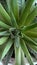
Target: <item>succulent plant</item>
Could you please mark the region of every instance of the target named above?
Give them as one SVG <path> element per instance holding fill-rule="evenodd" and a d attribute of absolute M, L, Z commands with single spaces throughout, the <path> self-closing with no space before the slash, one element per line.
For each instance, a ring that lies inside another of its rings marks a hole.
<path fill-rule="evenodd" d="M 24 60 L 25 62 L 24 58 L 26 55 L 26 59 L 27 58 L 29 63 L 31 64 L 29 65 L 34 65 L 33 60 L 30 53 L 31 51 L 29 53 L 29 50 L 30 48 L 33 52 L 37 53 L 37 39 L 36 41 L 37 37 L 37 22 L 33 22 L 37 15 L 37 6 L 34 6 L 33 4 L 34 0 L 27 0 L 25 3 L 25 0 L 20 0 L 20 3 L 19 0 L 6 0 L 7 4 L 7 12 L 6 9 L 5 10 L 1 3 L 0 4 L 0 57 L 1 61 L 5 56 L 7 56 L 6 59 L 6 61 L 4 65 L 7 65 L 9 61 L 10 57 L 11 58 L 13 52 L 13 48 L 15 52 L 15 65 L 25 65 L 25 64 Z"/>

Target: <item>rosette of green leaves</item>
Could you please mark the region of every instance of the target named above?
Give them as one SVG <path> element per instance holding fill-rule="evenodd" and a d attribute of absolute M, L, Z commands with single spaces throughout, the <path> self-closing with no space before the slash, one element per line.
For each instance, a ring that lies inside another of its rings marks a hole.
<path fill-rule="evenodd" d="M 15 65 L 25 65 L 24 58 L 26 54 L 26 58 L 27 58 L 29 63 L 31 64 L 29 65 L 34 65 L 33 62 L 31 55 L 28 49 L 32 49 L 30 50 L 35 51 L 33 52 L 37 54 L 37 40 L 36 42 L 37 38 L 37 22 L 33 22 L 34 18 L 35 19 L 37 15 L 37 6 L 33 5 L 34 0 L 27 0 L 25 3 L 25 0 L 20 0 L 20 3 L 19 0 L 6 0 L 7 5 L 8 9 L 7 7 L 8 10 L 6 12 L 6 8 L 5 10 L 1 3 L 0 4 L 0 57 L 1 61 L 7 54 L 7 56 L 5 64 L 6 65 L 8 64 L 10 58 L 11 58 L 13 51 L 13 47 L 15 50 Z"/>

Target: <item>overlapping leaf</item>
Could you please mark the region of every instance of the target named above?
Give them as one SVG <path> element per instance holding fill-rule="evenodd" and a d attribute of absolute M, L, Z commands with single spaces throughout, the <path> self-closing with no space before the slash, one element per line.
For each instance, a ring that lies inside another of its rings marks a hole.
<path fill-rule="evenodd" d="M 24 52 L 25 55 L 26 53 L 26 56 L 30 64 L 30 65 L 34 65 L 31 57 L 29 53 L 25 43 L 24 40 L 21 40 L 21 46 Z"/>
<path fill-rule="evenodd" d="M 24 56 L 25 54 L 27 58 L 30 64 L 30 65 L 34 65 L 32 59 L 28 50 L 28 49 L 32 49 L 31 50 L 35 52 L 33 53 L 37 52 L 37 40 L 36 42 L 37 38 L 37 22 L 35 23 L 34 21 L 32 24 L 32 22 L 37 15 L 37 6 L 34 6 L 33 4 L 34 0 L 27 0 L 25 3 L 25 0 L 6 0 L 6 1 L 8 8 L 7 7 L 8 11 L 3 8 L 2 4 L 0 4 L 0 59 L 3 59 L 5 56 L 6 54 L 7 56 L 5 65 L 7 65 L 12 54 L 12 51 L 15 47 L 15 62 L 16 60 L 15 65 L 25 65 L 24 62 Z M 14 45 L 12 48 L 12 43 Z M 20 42 L 21 40 L 21 44 Z"/>
<path fill-rule="evenodd" d="M 37 42 L 36 42 L 31 38 L 25 35 L 24 34 L 23 39 L 26 41 L 32 43 L 32 44 L 37 45 Z"/>
<path fill-rule="evenodd" d="M 25 26 L 21 29 L 25 32 L 37 27 L 37 23 L 34 23 L 28 26 Z"/>
<path fill-rule="evenodd" d="M 4 57 L 7 53 L 11 47 L 13 43 L 11 39 L 10 38 L 3 49 L 1 59 L 5 58 Z"/>
<path fill-rule="evenodd" d="M 28 16 L 25 22 L 25 25 L 29 25 L 31 22 L 32 24 L 32 22 L 37 15 L 37 5 L 33 10 Z"/>
<path fill-rule="evenodd" d="M 0 22 L 0 27 L 3 28 L 8 29 L 12 26 L 10 26 L 1 21 Z"/>
<path fill-rule="evenodd" d="M 11 47 L 6 56 L 5 64 L 3 65 L 8 65 L 8 63 L 12 55 L 13 51 L 13 47 Z"/>
<path fill-rule="evenodd" d="M 17 24 L 16 19 L 20 18 L 19 17 L 18 15 L 19 15 L 18 7 L 18 3 L 17 0 L 16 1 L 14 0 L 6 0 L 8 6 L 8 10 L 11 17 L 12 25 L 13 27 L 17 27 Z"/>
<path fill-rule="evenodd" d="M 23 13 L 20 19 L 20 21 L 19 25 L 24 26 L 24 24 L 28 15 L 29 15 L 30 9 L 34 0 L 28 0 L 28 1 L 25 8 Z"/>

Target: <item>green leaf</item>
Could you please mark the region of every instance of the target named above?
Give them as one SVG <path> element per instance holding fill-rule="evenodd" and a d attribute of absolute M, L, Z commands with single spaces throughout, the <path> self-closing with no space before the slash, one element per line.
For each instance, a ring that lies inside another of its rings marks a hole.
<path fill-rule="evenodd" d="M 11 34 L 6 31 L 2 31 L 4 32 L 0 31 L 0 37 L 4 36 L 7 37 Z"/>
<path fill-rule="evenodd" d="M 2 52 L 1 61 L 3 59 L 10 49 L 13 43 L 13 42 L 10 38 L 7 43 L 6 44 L 6 45 L 3 50 Z"/>
<path fill-rule="evenodd" d="M 28 43 L 27 45 L 30 49 L 36 53 L 37 53 L 37 46 L 36 46 L 33 44 Z"/>
<path fill-rule="evenodd" d="M 19 0 L 19 7 L 21 11 L 20 13 L 21 13 L 20 17 L 21 16 L 23 11 L 24 11 L 26 3 L 25 0 Z"/>
<path fill-rule="evenodd" d="M 29 15 L 31 6 L 32 6 L 34 0 L 28 0 L 28 1 L 24 10 L 20 19 L 20 24 L 18 25 L 23 26 L 24 26 L 24 24 L 28 15 Z"/>
<path fill-rule="evenodd" d="M 26 26 L 25 26 L 22 28 L 23 32 L 29 31 L 30 30 L 36 27 L 37 27 L 37 22 L 30 25 Z"/>
<path fill-rule="evenodd" d="M 4 48 L 6 44 L 6 43 L 2 45 L 0 45 L 0 61 L 1 59 L 2 53 Z"/>
<path fill-rule="evenodd" d="M 30 30 L 33 32 L 37 32 L 37 27 Z"/>
<path fill-rule="evenodd" d="M 21 65 L 25 65 L 25 56 L 23 50 L 21 48 Z"/>
<path fill-rule="evenodd" d="M 30 37 L 33 38 L 37 38 L 37 32 L 33 31 L 27 31 L 25 34 Z"/>
<path fill-rule="evenodd" d="M 5 64 L 3 65 L 8 65 L 8 63 L 13 53 L 13 47 L 11 47 L 6 56 Z"/>
<path fill-rule="evenodd" d="M 3 18 L 5 20 L 5 24 L 6 23 L 10 25 L 11 25 L 11 18 L 10 17 L 3 7 L 1 3 L 0 5 L 0 14 Z"/>
<path fill-rule="evenodd" d="M 37 42 L 36 42 L 32 39 L 26 35 L 24 33 L 23 38 L 24 40 L 31 43 L 35 45 L 37 45 Z"/>
<path fill-rule="evenodd" d="M 13 12 L 16 19 L 17 21 L 19 18 L 19 9 L 18 0 L 11 0 L 11 4 L 12 12 Z"/>
<path fill-rule="evenodd" d="M 11 10 L 11 14 L 10 12 L 11 16 L 12 26 L 18 28 L 18 25 L 15 17 L 13 12 Z"/>
<path fill-rule="evenodd" d="M 14 15 L 17 20 L 19 19 L 19 11 L 18 0 L 14 1 L 16 0 L 6 0 L 7 2 L 8 8 L 11 13 L 11 9 Z"/>
<path fill-rule="evenodd" d="M 31 13 L 36 7 L 34 1 L 31 7 L 30 12 Z"/>
<path fill-rule="evenodd" d="M 25 8 L 25 4 L 26 4 L 25 0 L 21 0 L 22 2 L 21 1 L 22 7 L 23 10 Z"/>
<path fill-rule="evenodd" d="M 34 65 L 31 57 L 28 50 L 26 45 L 23 39 L 21 39 L 21 44 L 20 42 L 21 46 L 21 47 L 23 51 L 25 55 L 26 53 L 26 56 L 30 64 L 30 65 Z"/>
<path fill-rule="evenodd" d="M 11 5 L 11 0 L 6 0 L 7 5 L 9 14 L 11 12 L 11 8 L 10 3 Z"/>
<path fill-rule="evenodd" d="M 17 49 L 20 45 L 20 38 L 21 37 L 17 36 L 15 38 L 15 42 Z"/>
<path fill-rule="evenodd" d="M 20 46 L 17 48 L 15 43 L 15 65 L 21 65 L 21 47 Z"/>
<path fill-rule="evenodd" d="M 1 33 L 4 29 L 5 28 L 1 28 L 0 26 L 0 31 Z"/>
<path fill-rule="evenodd" d="M 10 26 L 1 21 L 0 22 L 0 27 L 2 28 L 9 29 L 10 27 Z"/>
<path fill-rule="evenodd" d="M 6 42 L 8 38 L 9 37 L 1 37 L 0 40 L 0 45 L 5 44 L 3 43 L 7 43 Z"/>
<path fill-rule="evenodd" d="M 20 39 L 18 35 L 15 40 L 14 49 L 15 47 L 15 65 L 21 65 L 21 50 L 20 43 Z"/>
<path fill-rule="evenodd" d="M 14 7 L 12 10 L 13 5 L 12 7 L 12 1 L 14 0 L 6 0 L 8 7 L 9 13 L 11 17 L 12 25 L 12 26 L 17 28 L 18 27 L 15 16 L 13 12 Z"/>
<path fill-rule="evenodd" d="M 1 15 L 0 13 L 0 20 L 5 21 Z"/>
<path fill-rule="evenodd" d="M 28 16 L 25 22 L 25 25 L 29 25 L 34 19 L 37 15 L 37 8 L 36 6 L 33 10 Z"/>

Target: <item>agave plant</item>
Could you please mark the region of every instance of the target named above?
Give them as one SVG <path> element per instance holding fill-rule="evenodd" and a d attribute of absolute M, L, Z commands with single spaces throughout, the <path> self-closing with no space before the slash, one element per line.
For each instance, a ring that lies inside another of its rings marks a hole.
<path fill-rule="evenodd" d="M 15 65 L 25 65 L 25 60 L 24 59 L 26 55 L 26 59 L 27 58 L 29 63 L 31 64 L 29 65 L 34 65 L 33 60 L 30 53 L 32 51 L 29 52 L 30 49 L 35 53 L 37 54 L 37 22 L 33 22 L 34 18 L 35 19 L 37 15 L 37 6 L 34 6 L 33 4 L 34 0 L 27 0 L 25 3 L 25 0 L 20 0 L 20 3 L 19 0 L 6 0 L 7 4 L 7 12 L 6 9 L 5 10 L 1 3 L 0 4 L 0 57 L 1 61 L 5 56 L 7 56 L 6 59 L 6 61 L 4 65 L 7 65 L 9 61 L 10 57 L 11 58 L 13 52 L 13 48 L 15 52 Z"/>

